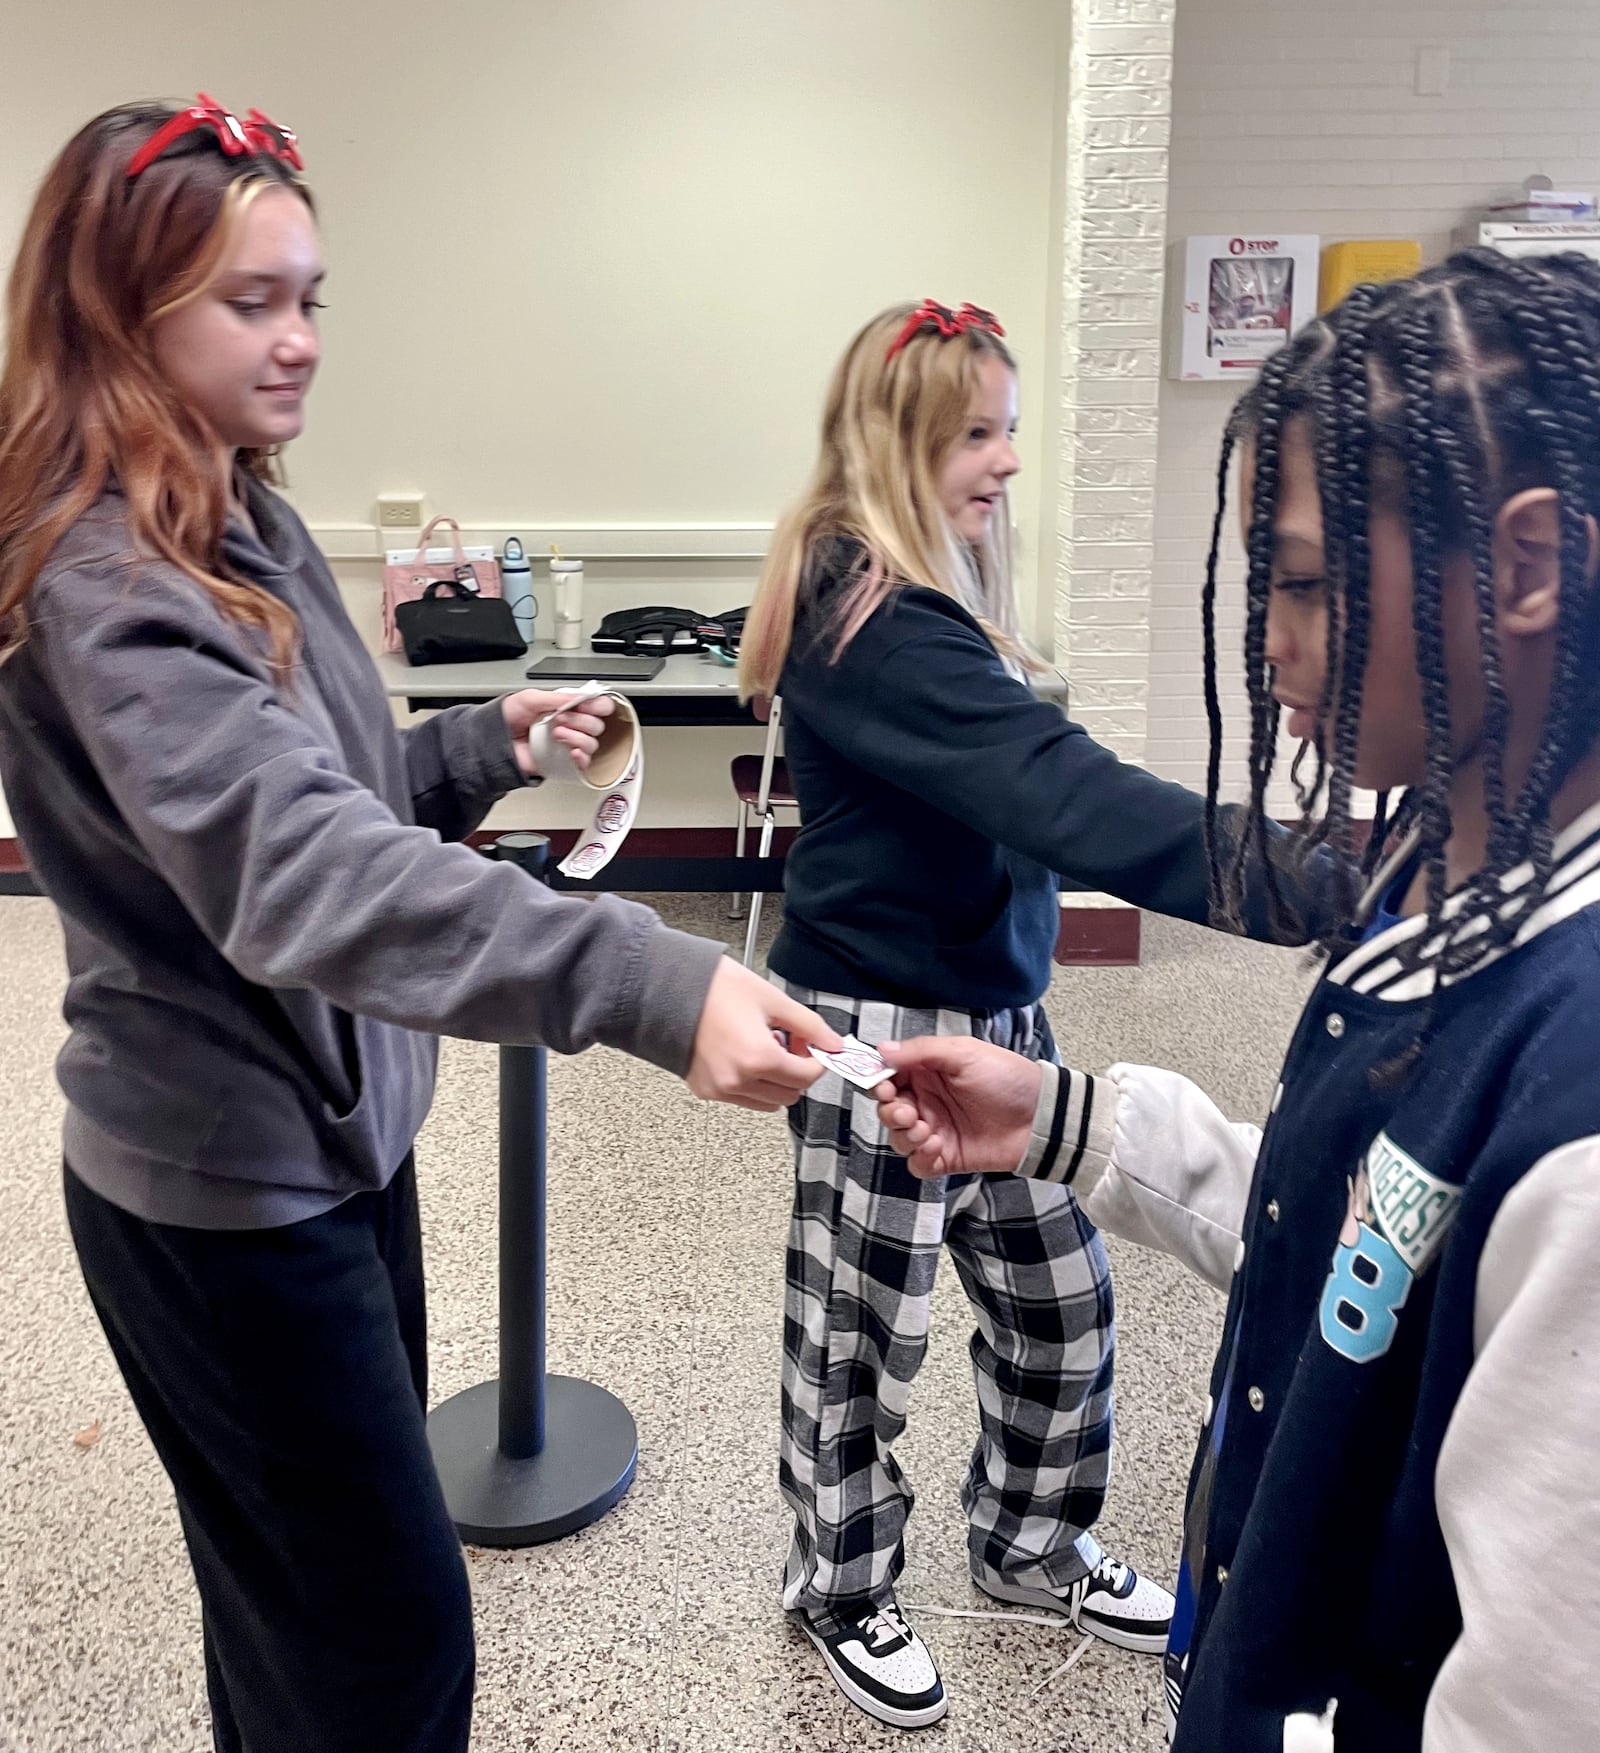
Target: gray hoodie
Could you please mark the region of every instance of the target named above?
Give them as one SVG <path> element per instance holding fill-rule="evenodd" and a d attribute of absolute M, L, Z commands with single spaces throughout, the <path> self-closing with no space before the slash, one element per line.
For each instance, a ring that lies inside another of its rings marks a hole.
<path fill-rule="evenodd" d="M 257 533 L 229 527 L 227 564 L 288 603 L 302 623 L 303 656 L 290 687 L 275 686 L 262 636 L 223 617 L 208 594 L 167 563 L 136 557 L 121 495 L 110 490 L 62 541 L 32 590 L 28 640 L 0 669 L 0 780 L 36 877 L 61 911 L 70 979 L 64 1011 L 72 1032 L 59 1060 L 67 1162 L 98 1193 L 147 1220 L 208 1228 L 258 1228 L 300 1220 L 387 1181 L 409 1149 L 432 1100 L 439 1033 L 497 1042 L 542 1042 L 569 1054 L 603 1042 L 682 1074 L 721 946 L 666 929 L 648 909 L 613 898 L 562 897 L 457 843 L 520 778 L 499 705 L 452 709 L 401 732 L 332 577 L 303 525 L 281 498 L 252 482 L 248 502 Z"/>

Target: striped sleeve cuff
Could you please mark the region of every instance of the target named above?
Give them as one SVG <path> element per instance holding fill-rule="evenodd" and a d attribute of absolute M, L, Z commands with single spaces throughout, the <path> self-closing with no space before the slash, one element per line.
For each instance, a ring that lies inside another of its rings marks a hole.
<path fill-rule="evenodd" d="M 1047 1064 L 1041 1064 L 1041 1084 L 1027 1150 L 1015 1172 L 1026 1177 L 1069 1184 L 1082 1177 L 1096 1182 L 1108 1167 L 1112 1148 L 1115 1087 L 1111 1080 Z"/>

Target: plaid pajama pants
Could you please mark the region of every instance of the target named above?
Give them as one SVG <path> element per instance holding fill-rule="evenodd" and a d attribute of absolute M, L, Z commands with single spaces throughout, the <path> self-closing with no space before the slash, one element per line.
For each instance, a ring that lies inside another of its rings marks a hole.
<path fill-rule="evenodd" d="M 780 1488 L 796 1519 L 784 1577 L 784 1607 L 803 1610 L 825 1634 L 843 1628 L 870 1602 L 886 1599 L 903 1566 L 902 1534 L 914 1495 L 890 1450 L 904 1428 L 909 1387 L 925 1355 L 933 1284 L 941 1245 L 947 1243 L 978 1322 L 969 1345 L 977 1387 L 979 1437 L 961 1493 L 974 1575 L 1032 1586 L 1062 1587 L 1086 1573 L 1100 1553 L 1087 1530 L 1100 1514 L 1110 1469 L 1114 1332 L 1112 1291 L 1104 1246 L 1067 1187 L 1002 1175 L 918 1180 L 890 1149 L 870 1097 L 828 1071 L 789 1112 L 798 1168 L 787 1257 Z M 810 991 L 778 981 L 793 997 L 867 1043 L 927 1035 L 976 1035 L 1036 1059 L 1060 1060 L 1042 1006 L 991 1014 L 911 1009 Z"/>

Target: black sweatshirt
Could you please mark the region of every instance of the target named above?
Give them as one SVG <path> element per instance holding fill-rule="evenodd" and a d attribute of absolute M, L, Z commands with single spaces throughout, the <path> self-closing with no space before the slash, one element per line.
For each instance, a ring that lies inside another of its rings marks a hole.
<path fill-rule="evenodd" d="M 835 662 L 835 610 L 857 551 L 839 544 L 823 560 L 815 586 L 803 591 L 792 648 L 781 678 L 787 760 L 803 824 L 785 867 L 786 918 L 769 963 L 787 981 L 820 991 L 911 1005 L 987 1012 L 1036 1002 L 1047 988 L 1059 920 L 1057 895 L 1062 878 L 1178 918 L 1208 922 L 1208 883 L 1201 796 L 1120 760 L 1012 675 L 973 616 L 945 594 L 917 585 L 896 589 Z"/>

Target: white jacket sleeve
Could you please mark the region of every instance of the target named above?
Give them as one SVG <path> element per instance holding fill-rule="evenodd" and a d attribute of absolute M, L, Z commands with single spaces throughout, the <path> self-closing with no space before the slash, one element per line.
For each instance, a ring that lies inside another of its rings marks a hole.
<path fill-rule="evenodd" d="M 1100 1228 L 1179 1259 L 1220 1290 L 1231 1283 L 1262 1129 L 1248 1123 L 1230 1123 L 1205 1093 L 1182 1075 L 1152 1067 L 1117 1065 L 1098 1077 L 1045 1065 L 1029 1149 L 1017 1173 L 1069 1182 L 1087 1216 Z"/>
<path fill-rule="evenodd" d="M 1435 1479 L 1437 1508 L 1461 1605 L 1463 1628 L 1433 1687 L 1424 1724 L 1423 1753 L 1593 1753 L 1600 1725 L 1600 1140 L 1590 1138 L 1564 1147 L 1538 1162 L 1507 1195 L 1488 1234 L 1478 1268 L 1473 1363 L 1444 1439 Z"/>

